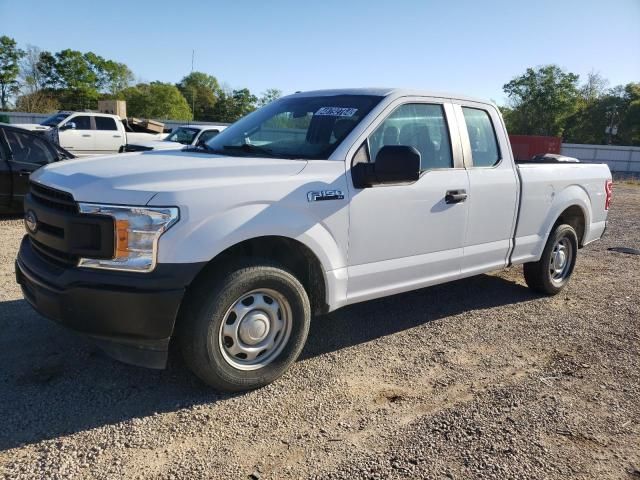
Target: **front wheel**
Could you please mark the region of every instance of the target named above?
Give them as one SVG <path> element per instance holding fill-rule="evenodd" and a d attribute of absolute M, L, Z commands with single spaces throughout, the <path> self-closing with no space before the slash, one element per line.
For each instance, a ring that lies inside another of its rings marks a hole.
<path fill-rule="evenodd" d="M 565 224 L 561 224 L 556 226 L 549 236 L 541 257 L 539 261 L 524 264 L 524 275 L 527 285 L 533 290 L 550 295 L 554 295 L 560 292 L 568 282 L 574 269 L 577 255 L 578 243 L 576 232 L 572 226 Z"/>
<path fill-rule="evenodd" d="M 258 388 L 272 382 L 283 374 L 298 357 L 303 348 L 309 331 L 311 311 L 308 297 L 303 287 L 296 277 L 279 266 L 265 262 L 247 263 L 224 275 L 202 279 L 189 296 L 180 336 L 182 351 L 186 362 L 195 374 L 208 384 L 221 391 L 240 391 Z"/>

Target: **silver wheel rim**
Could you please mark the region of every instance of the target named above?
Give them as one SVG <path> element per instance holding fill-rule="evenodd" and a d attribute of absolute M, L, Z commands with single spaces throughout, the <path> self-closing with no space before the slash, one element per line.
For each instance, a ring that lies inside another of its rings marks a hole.
<path fill-rule="evenodd" d="M 225 314 L 219 332 L 218 339 L 221 353 L 226 362 L 233 367 L 240 370 L 256 370 L 264 367 L 272 362 L 280 354 L 287 343 L 291 334 L 292 320 L 291 307 L 285 297 L 277 291 L 269 289 L 259 289 L 248 292 L 235 301 Z"/>
<path fill-rule="evenodd" d="M 566 236 L 557 240 L 552 249 L 550 262 L 549 266 L 549 270 L 551 281 L 556 284 L 562 283 L 569 275 L 573 258 L 573 247 L 570 241 Z"/>

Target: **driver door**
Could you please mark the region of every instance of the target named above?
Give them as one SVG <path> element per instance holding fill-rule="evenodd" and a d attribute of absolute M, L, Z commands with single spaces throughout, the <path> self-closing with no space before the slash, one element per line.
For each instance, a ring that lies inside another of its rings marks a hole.
<path fill-rule="evenodd" d="M 20 205 L 29 189 L 29 175 L 41 167 L 57 160 L 57 154 L 42 136 L 16 130 L 8 129 L 4 131 L 9 151 L 8 163 L 11 172 L 13 187 L 13 203 Z"/>
<path fill-rule="evenodd" d="M 58 136 L 60 146 L 69 151 L 75 154 L 83 155 L 87 155 L 96 153 L 96 145 L 95 132 L 93 128 L 93 123 L 91 117 L 86 115 L 79 115 L 69 119 L 59 127 Z M 75 125 L 75 128 L 71 127 L 71 123 Z"/>
<path fill-rule="evenodd" d="M 9 153 L 8 146 L 5 145 L 4 129 L 0 127 L 0 207 L 5 207 L 9 205 L 12 195 L 12 182 L 11 171 L 8 162 Z"/>
<path fill-rule="evenodd" d="M 421 153 L 421 173 L 418 181 L 408 184 L 387 185 L 358 189 L 351 183 L 348 278 L 348 299 L 350 303 L 414 289 L 460 277 L 467 217 L 467 205 L 465 200 L 448 203 L 445 197 L 450 191 L 467 192 L 468 188 L 467 172 L 464 168 L 458 132 L 452 105 L 441 99 L 430 100 L 418 97 L 412 100 L 401 99 L 391 104 L 385 112 L 386 116 L 368 136 L 356 155 L 356 159 L 373 162 L 378 151 L 385 145 L 406 145 L 415 147 Z"/>

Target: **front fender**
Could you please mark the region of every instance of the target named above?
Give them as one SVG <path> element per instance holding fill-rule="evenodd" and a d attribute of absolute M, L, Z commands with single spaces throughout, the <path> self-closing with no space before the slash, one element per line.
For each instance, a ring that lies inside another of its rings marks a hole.
<path fill-rule="evenodd" d="M 237 206 L 228 210 L 217 212 L 197 222 L 185 218 L 162 236 L 159 245 L 159 263 L 178 263 L 208 262 L 226 249 L 246 240 L 266 236 L 280 236 L 297 240 L 309 248 L 319 260 L 325 272 L 346 266 L 346 247 L 335 232 L 346 232 L 348 219 L 345 211 L 341 216 L 339 212 L 322 220 L 312 216 L 310 212 L 285 206 L 278 203 L 252 203 Z M 183 214 L 188 217 L 188 211 Z"/>

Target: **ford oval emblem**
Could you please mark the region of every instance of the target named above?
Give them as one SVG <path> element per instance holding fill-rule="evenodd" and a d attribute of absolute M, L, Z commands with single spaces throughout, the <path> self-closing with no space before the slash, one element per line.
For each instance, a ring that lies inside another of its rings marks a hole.
<path fill-rule="evenodd" d="M 31 234 L 36 233 L 38 226 L 38 221 L 35 212 L 32 210 L 30 210 L 26 212 L 25 217 L 25 225 L 27 229 Z"/>

